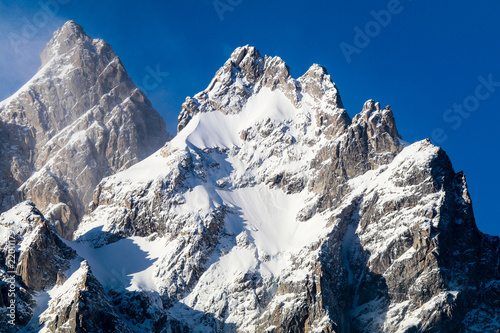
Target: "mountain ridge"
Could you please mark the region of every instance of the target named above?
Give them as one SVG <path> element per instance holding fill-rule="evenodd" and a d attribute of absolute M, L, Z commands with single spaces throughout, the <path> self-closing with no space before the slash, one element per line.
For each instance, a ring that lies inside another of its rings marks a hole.
<path fill-rule="evenodd" d="M 499 238 L 482 234 L 477 228 L 464 174 L 455 172 L 445 151 L 424 140 L 412 144 L 401 140 L 390 105 L 382 109 L 379 103 L 369 99 L 352 119 L 346 113 L 336 86 L 325 69 L 315 64 L 299 79 L 292 78 L 285 62 L 280 57 L 262 57 L 256 49 L 247 45 L 236 49 L 204 91 L 187 98 L 181 109 L 177 135 L 148 157 L 123 170 L 103 178 L 95 188 L 88 211 L 77 224 L 72 240 L 60 240 L 52 226 L 35 233 L 33 223 L 51 224 L 32 203 L 22 202 L 0 216 L 1 255 L 4 260 L 6 239 L 11 235 L 19 241 L 19 298 L 23 300 L 22 325 L 33 331 L 79 330 L 84 329 L 121 332 L 492 332 L 500 329 L 500 307 Z M 26 273 L 37 266 L 26 254 L 44 252 L 59 253 L 58 272 L 52 271 L 44 286 L 32 282 Z M 7 276 L 2 267 L 0 277 Z"/>

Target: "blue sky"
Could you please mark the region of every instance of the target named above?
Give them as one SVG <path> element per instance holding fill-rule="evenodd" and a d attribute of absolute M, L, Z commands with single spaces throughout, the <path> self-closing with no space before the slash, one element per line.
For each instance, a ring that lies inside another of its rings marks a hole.
<path fill-rule="evenodd" d="M 264 54 L 282 57 L 290 67 L 293 77 L 299 77 L 315 62 L 326 67 L 339 88 L 345 107 L 351 116 L 359 112 L 364 102 L 371 98 L 392 106 L 399 130 L 405 140 L 412 142 L 429 137 L 449 153 L 456 171 L 465 170 L 473 201 L 477 224 L 483 232 L 500 235 L 500 220 L 496 211 L 500 180 L 497 170 L 500 163 L 498 134 L 500 90 L 500 26 L 498 22 L 500 3 L 456 0 L 452 3 L 402 0 L 376 1 L 284 1 L 258 0 L 110 1 L 43 0 L 39 1 L 1 1 L 0 6 L 0 99 L 6 98 L 24 84 L 36 71 L 40 64 L 39 55 L 55 29 L 71 18 L 81 25 L 90 36 L 102 38 L 112 45 L 136 84 L 143 87 L 156 108 L 164 118 L 170 131 L 174 132 L 178 113 L 186 96 L 191 96 L 206 87 L 215 73 L 236 47 L 247 44 L 255 46 Z M 161 71 L 158 82 L 147 81 L 151 71 Z"/>

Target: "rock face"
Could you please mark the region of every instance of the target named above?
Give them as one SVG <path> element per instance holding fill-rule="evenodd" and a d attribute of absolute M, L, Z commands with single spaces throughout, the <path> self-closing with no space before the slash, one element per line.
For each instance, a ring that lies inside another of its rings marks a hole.
<path fill-rule="evenodd" d="M 76 255 L 73 251 L 60 243 L 53 240 L 56 236 L 47 231 L 48 223 L 32 202 L 24 202 L 14 207 L 0 216 L 0 300 L 0 310 L 1 314 L 0 325 L 2 332 L 15 332 L 28 324 L 34 313 L 32 308 L 34 304 L 32 296 L 33 290 L 29 290 L 27 284 L 40 290 L 42 285 L 50 288 L 54 282 L 52 278 L 61 269 L 65 271 L 69 268 L 69 260 Z M 45 254 L 64 255 L 60 257 L 46 257 L 36 263 L 32 255 L 40 259 L 40 255 Z M 15 318 L 9 317 L 11 300 L 15 300 Z M 43 252 L 38 252 L 38 245 L 47 245 Z M 14 318 L 15 326 L 8 322 Z M 22 255 L 24 264 L 19 264 Z M 33 279 L 28 273 L 34 273 Z M 14 274 L 16 271 L 22 275 Z M 28 247 L 28 243 L 34 248 Z M 15 286 L 14 291 L 11 286 Z"/>
<path fill-rule="evenodd" d="M 37 227 L 25 222 L 20 230 L 6 222 L 1 234 L 20 235 L 22 242 L 17 269 L 22 278 L 27 310 L 21 325 L 31 330 L 80 332 L 358 332 L 495 332 L 500 330 L 500 238 L 481 234 L 475 224 L 471 201 L 464 175 L 455 172 L 446 153 L 426 140 L 410 144 L 400 138 L 391 109 L 369 99 L 352 120 L 343 107 L 339 93 L 329 74 L 320 65 L 313 65 L 300 79 L 291 78 L 287 65 L 279 57 L 262 57 L 253 46 L 237 48 L 206 89 L 185 101 L 181 110 L 177 136 L 149 157 L 126 169 L 103 179 L 94 189 L 91 206 L 74 233 L 76 241 L 61 241 L 46 222 Z M 36 253 L 49 253 L 58 259 L 39 285 L 22 272 L 36 272 L 32 259 Z M 0 222 L 14 220 L 18 207 L 34 207 L 26 202 L 6 212 Z M 29 300 L 35 289 L 46 293 L 48 298 L 37 297 L 36 307 Z"/>
<path fill-rule="evenodd" d="M 125 323 L 118 311 L 122 311 L 129 314 L 134 323 L 143 323 L 144 318 L 154 318 L 162 325 L 155 327 L 154 332 L 167 332 L 165 327 L 171 327 L 176 332 L 181 332 L 184 326 L 174 319 L 167 318 L 164 312 L 155 311 L 156 304 L 140 293 L 127 293 L 122 290 L 120 294 L 111 292 L 107 295 L 101 283 L 97 280 L 87 262 L 77 255 L 77 252 L 60 239 L 49 223 L 32 202 L 22 202 L 0 216 L 0 312 L 2 316 L 0 320 L 0 332 L 18 332 L 22 327 L 25 332 L 131 332 L 137 331 Z M 15 244 L 15 309 L 15 326 L 9 323 L 9 319 L 10 286 L 12 273 L 7 270 L 7 258 L 9 258 L 9 240 Z M 156 302 L 161 301 L 158 296 Z M 66 242 L 73 246 L 72 242 Z"/>
<path fill-rule="evenodd" d="M 50 301 L 47 309 L 40 318 L 40 323 L 44 326 L 39 332 L 57 332 L 61 331 L 72 332 L 132 332 L 118 315 L 104 292 L 102 286 L 93 275 L 86 261 L 83 261 L 80 267 L 67 281 L 64 285 L 54 290 L 54 298 Z"/>
<path fill-rule="evenodd" d="M 127 168 L 161 147 L 169 137 L 165 130 L 165 124 L 146 97 L 132 82 L 119 59 L 108 44 L 102 40 L 89 38 L 80 26 L 70 20 L 57 31 L 42 53 L 42 65 L 35 76 L 15 94 L 0 104 L 1 163 L 0 190 L 1 211 L 5 211 L 21 200 L 30 199 L 56 226 L 58 233 L 65 238 L 70 239 L 92 198 L 92 191 L 102 178 Z"/>
<path fill-rule="evenodd" d="M 22 253 L 19 258 L 19 262 L 17 266 L 17 273 L 27 288 L 38 291 L 51 287 L 64 276 L 64 272 L 70 268 L 69 261 L 76 257 L 76 252 L 64 244 L 50 228 L 49 223 L 41 217 L 41 220 L 35 229 L 30 234 L 30 238 L 25 245 L 26 249 Z"/>

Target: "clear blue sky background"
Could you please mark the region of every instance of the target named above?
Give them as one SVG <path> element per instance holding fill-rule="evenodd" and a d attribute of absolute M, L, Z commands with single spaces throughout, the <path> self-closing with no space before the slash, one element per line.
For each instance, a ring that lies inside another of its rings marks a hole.
<path fill-rule="evenodd" d="M 149 68 L 169 73 L 155 88 L 146 92 L 156 108 L 165 119 L 169 130 L 174 133 L 178 113 L 186 96 L 191 96 L 207 86 L 214 74 L 236 47 L 247 44 L 254 45 L 264 54 L 272 56 L 278 55 L 287 62 L 294 77 L 299 77 L 315 62 L 326 67 L 339 88 L 345 107 L 351 116 L 359 112 L 365 100 L 372 98 L 392 106 L 400 132 L 405 140 L 412 142 L 429 137 L 449 153 L 456 170 L 465 170 L 473 201 L 477 223 L 482 231 L 500 236 L 497 198 L 500 189 L 498 137 L 500 86 L 478 87 L 481 83 L 480 77 L 500 83 L 500 3 L 491 1 L 456 1 L 450 2 L 401 0 L 399 6 L 393 7 L 394 1 L 300 1 L 256 0 L 111 1 L 43 0 L 39 1 L 0 1 L 0 99 L 6 98 L 26 82 L 36 71 L 40 64 L 39 55 L 55 29 L 71 18 L 81 25 L 90 36 L 102 38 L 110 43 L 137 85 L 142 86 Z M 392 9 L 390 23 L 375 23 L 373 12 Z M 43 3 L 58 3 L 49 7 L 52 13 L 49 21 L 44 20 Z M 465 103 L 469 110 L 460 114 L 452 110 L 455 104 Z M 358 47 L 348 61 L 341 47 Z M 358 29 L 368 33 L 369 40 L 355 40 Z M 28 36 L 21 44 L 11 43 L 24 34 Z M 440 135 L 432 135 L 436 127 L 441 129 Z M 214 3 L 219 5 L 219 14 Z"/>

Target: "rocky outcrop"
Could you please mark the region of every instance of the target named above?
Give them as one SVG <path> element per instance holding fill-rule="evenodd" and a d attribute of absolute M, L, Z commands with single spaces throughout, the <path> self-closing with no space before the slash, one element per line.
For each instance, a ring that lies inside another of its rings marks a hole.
<path fill-rule="evenodd" d="M 76 258 L 76 252 L 63 243 L 63 242 L 52 230 L 47 220 L 42 217 L 35 229 L 30 233 L 30 239 L 23 245 L 27 248 L 19 255 L 19 262 L 17 266 L 17 273 L 26 287 L 38 291 L 54 286 L 56 282 L 61 283 L 65 280 L 64 272 L 70 268 L 70 260 Z"/>
<path fill-rule="evenodd" d="M 462 174 L 455 174 L 447 156 L 442 150 L 425 141 L 404 149 L 388 166 L 366 174 L 352 181 L 353 193 L 346 198 L 352 203 L 338 215 L 338 225 L 334 228 L 322 261 L 326 266 L 324 287 L 343 281 L 348 288 L 351 323 L 348 329 L 360 332 L 385 332 L 428 331 L 453 332 L 458 331 L 468 307 L 479 297 L 470 291 L 478 280 L 471 284 L 470 277 L 474 275 L 469 268 L 450 274 L 443 262 L 451 259 L 455 265 L 474 266 L 475 259 L 459 256 L 462 241 L 471 236 L 457 237 L 455 229 L 462 225 L 461 213 L 472 210 L 468 196 L 463 197 L 460 193 L 467 193 L 466 185 L 462 181 Z M 498 253 L 491 255 L 494 245 L 487 241 L 482 244 L 490 248 L 479 256 L 483 262 L 498 257 Z M 473 221 L 469 219 L 469 228 L 479 235 Z M 487 279 L 496 279 L 492 273 Z M 458 282 L 463 279 L 469 282 Z"/>
<path fill-rule="evenodd" d="M 29 199 L 54 223 L 60 236 L 70 239 L 92 198 L 93 189 L 103 177 L 127 168 L 156 150 L 169 138 L 163 121 L 142 91 L 138 90 L 127 74 L 120 60 L 105 41 L 88 37 L 80 26 L 70 20 L 57 31 L 42 53 L 42 65 L 35 76 L 15 94 L 0 104 L 0 132 L 3 137 L 0 151 L 3 157 L 0 166 L 2 171 L 0 197 L 3 212 L 20 200 Z"/>
<path fill-rule="evenodd" d="M 76 252 L 63 243 L 52 229 L 48 222 L 32 202 L 22 202 L 0 216 L 0 299 L 0 312 L 2 316 L 0 332 L 16 332 L 21 328 L 27 325 L 34 316 L 33 308 L 37 305 L 33 297 L 34 293 L 49 289 L 58 283 L 64 283 L 64 273 L 70 268 L 71 260 L 76 259 Z M 11 312 L 9 307 L 13 300 L 15 308 L 14 318 L 8 316 Z M 15 324 L 9 323 L 12 318 Z"/>
<path fill-rule="evenodd" d="M 317 171 L 309 184 L 309 189 L 319 194 L 320 198 L 317 207 L 320 211 L 334 207 L 340 202 L 347 193 L 348 189 L 345 185 L 348 180 L 361 175 L 368 171 L 389 163 L 403 149 L 403 143 L 396 127 L 394 117 L 389 106 L 382 111 L 373 100 L 368 100 L 365 104 L 361 113 L 357 114 L 343 132 L 339 133 L 336 140 L 332 140 L 323 146 L 316 155 L 310 166 Z"/>
<path fill-rule="evenodd" d="M 4 259 L 8 256 L 7 250 L 9 244 L 15 244 L 16 248 L 15 261 L 16 265 L 13 269 L 21 280 L 24 287 L 37 291 L 52 287 L 57 281 L 58 274 L 65 271 L 69 268 L 71 260 L 77 257 L 76 252 L 65 244 L 57 235 L 54 231 L 49 222 L 37 208 L 33 202 L 26 201 L 15 206 L 10 210 L 0 216 L 0 227 L 1 233 L 0 244 L 4 250 Z"/>
<path fill-rule="evenodd" d="M 132 332 L 119 316 L 108 298 L 105 294 L 102 286 L 93 275 L 87 261 L 82 261 L 80 268 L 69 278 L 65 284 L 55 290 L 55 294 L 49 303 L 48 309 L 40 316 L 40 324 L 43 325 L 39 332 L 56 332 L 60 331 L 71 332 Z"/>

